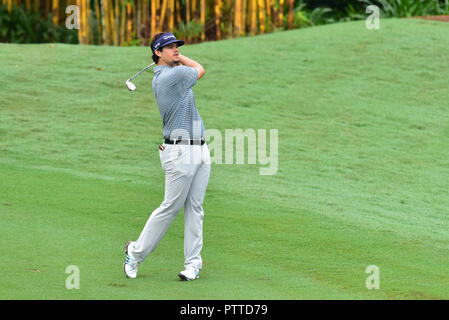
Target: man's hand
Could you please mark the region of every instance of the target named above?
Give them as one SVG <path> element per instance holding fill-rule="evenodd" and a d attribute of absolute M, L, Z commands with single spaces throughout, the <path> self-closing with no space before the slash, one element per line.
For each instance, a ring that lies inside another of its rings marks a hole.
<path fill-rule="evenodd" d="M 203 77 L 205 73 L 205 69 L 197 62 L 179 53 L 179 63 L 181 63 L 183 65 L 194 68 L 198 70 L 198 80 L 202 78 Z"/>

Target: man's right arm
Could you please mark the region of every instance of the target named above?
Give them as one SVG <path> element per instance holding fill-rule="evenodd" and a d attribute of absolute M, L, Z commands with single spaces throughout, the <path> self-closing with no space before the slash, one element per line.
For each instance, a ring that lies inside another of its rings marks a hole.
<path fill-rule="evenodd" d="M 203 77 L 205 73 L 205 69 L 197 62 L 181 54 L 179 54 L 179 62 L 183 65 L 197 69 L 198 73 L 198 80 L 202 78 Z"/>

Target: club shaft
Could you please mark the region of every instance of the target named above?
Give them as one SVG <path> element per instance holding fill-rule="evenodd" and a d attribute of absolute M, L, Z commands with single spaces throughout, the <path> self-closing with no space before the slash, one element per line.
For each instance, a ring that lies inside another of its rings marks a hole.
<path fill-rule="evenodd" d="M 148 69 L 155 64 L 154 61 L 153 63 L 149 65 L 134 75 L 130 78 L 129 79 L 130 81 L 134 79 L 134 78 L 138 76 L 142 73 L 146 71 Z"/>

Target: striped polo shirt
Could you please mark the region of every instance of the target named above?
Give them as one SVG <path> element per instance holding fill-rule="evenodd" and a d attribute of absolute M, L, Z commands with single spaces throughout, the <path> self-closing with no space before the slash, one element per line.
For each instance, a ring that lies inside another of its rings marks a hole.
<path fill-rule="evenodd" d="M 204 124 L 197 110 L 192 89 L 196 82 L 198 77 L 198 73 L 197 69 L 181 65 L 173 67 L 166 65 L 162 65 L 154 67 L 154 77 L 152 82 L 152 86 L 158 105 L 163 124 L 163 134 L 164 138 L 173 140 L 176 139 L 199 139 L 204 138 L 205 130 Z"/>

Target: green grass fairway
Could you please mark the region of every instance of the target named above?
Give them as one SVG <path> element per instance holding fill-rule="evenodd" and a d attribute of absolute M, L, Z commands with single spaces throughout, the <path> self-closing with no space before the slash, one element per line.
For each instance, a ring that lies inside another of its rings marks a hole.
<path fill-rule="evenodd" d="M 205 202 L 204 268 L 197 282 L 181 282 L 176 276 L 183 266 L 183 212 L 176 218 L 157 250 L 140 266 L 138 279 L 125 279 L 122 269 L 124 241 L 138 237 L 148 217 L 163 199 L 164 181 L 157 145 L 161 143 L 162 124 L 151 86 L 152 70 L 135 79 L 136 92 L 127 91 L 124 80 L 150 63 L 148 48 L 56 45 L 0 45 L 0 223 L 1 256 L 0 299 L 449 299 L 449 98 L 448 23 L 409 19 L 383 20 L 380 30 L 366 30 L 364 20 L 182 47 L 181 52 L 203 63 L 208 73 L 194 88 L 197 105 L 207 129 L 217 129 L 225 136 L 225 129 L 279 129 L 279 166 L 276 175 L 259 175 L 262 164 L 214 164 Z M 67 290 L 65 269 L 72 264 L 80 268 L 80 289 Z M 365 285 L 370 264 L 380 269 L 380 289 L 368 290 Z"/>

